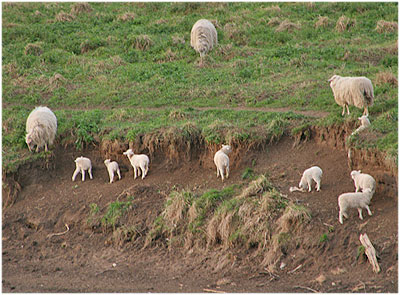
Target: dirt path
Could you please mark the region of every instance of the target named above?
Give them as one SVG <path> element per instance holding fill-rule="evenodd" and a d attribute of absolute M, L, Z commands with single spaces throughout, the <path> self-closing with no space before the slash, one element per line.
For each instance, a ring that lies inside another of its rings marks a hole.
<path fill-rule="evenodd" d="M 387 195 L 383 187 L 392 187 L 396 180 L 390 177 L 384 182 L 380 182 L 371 204 L 372 216 L 365 215 L 364 221 L 359 220 L 355 209 L 342 226 L 338 222 L 337 196 L 342 192 L 353 191 L 345 152 L 307 142 L 296 148 L 292 148 L 293 140 L 285 138 L 277 144 L 269 146 L 263 151 L 249 153 L 232 164 L 231 175 L 226 184 L 216 179 L 212 160 L 188 162 L 179 169 L 173 169 L 162 158 L 152 161 L 148 177 L 134 181 L 127 160 L 120 164 L 123 176 L 122 180 L 110 185 L 103 160 L 97 151 L 88 151 L 84 154 L 89 156 L 94 164 L 94 180 L 71 182 L 74 167 L 73 159 L 82 154 L 75 151 L 56 150 L 57 163 L 54 170 L 43 170 L 35 164 L 20 172 L 18 180 L 23 188 L 14 206 L 3 210 L 3 292 L 205 292 L 209 290 L 231 292 L 332 292 L 396 292 L 398 284 L 397 263 L 397 191 Z M 241 175 L 246 167 L 252 167 L 256 173 L 266 173 L 276 187 L 290 198 L 311 209 L 313 219 L 303 234 L 311 242 L 286 255 L 281 261 L 287 265 L 272 274 L 263 269 L 252 256 L 252 250 L 238 249 L 231 253 L 232 261 L 222 268 L 217 267 L 226 250 L 217 248 L 201 253 L 186 251 L 180 248 L 168 249 L 164 247 L 143 248 L 145 231 L 161 211 L 165 198 L 173 187 L 200 192 L 214 188 L 219 189 L 234 184 L 245 184 L 247 180 L 242 180 Z M 95 203 L 104 208 L 126 192 L 134 196 L 134 217 L 137 222 L 139 233 L 134 241 L 117 245 L 110 243 L 112 232 L 93 229 L 87 226 L 90 204 Z M 303 170 L 316 164 L 324 170 L 321 192 L 303 193 L 289 193 L 288 188 L 297 184 Z M 355 257 L 359 246 L 358 235 L 366 232 L 376 247 L 380 257 L 381 274 L 374 274 L 369 263 Z M 69 232 L 49 238 L 48 234 L 65 232 L 65 224 L 69 225 Z M 319 241 L 324 233 L 328 239 L 324 244 Z M 364 172 L 374 175 L 373 166 Z"/>

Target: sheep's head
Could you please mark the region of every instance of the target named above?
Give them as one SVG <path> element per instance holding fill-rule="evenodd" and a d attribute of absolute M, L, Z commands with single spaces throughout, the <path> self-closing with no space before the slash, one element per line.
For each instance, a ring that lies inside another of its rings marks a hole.
<path fill-rule="evenodd" d="M 354 180 L 358 174 L 359 175 L 361 172 L 361 170 L 356 171 L 358 170 L 353 170 L 350 174 L 352 179 Z"/>
<path fill-rule="evenodd" d="M 133 149 L 128 149 L 127 151 L 122 154 L 126 155 L 129 159 L 130 158 L 134 155 L 134 152 L 131 150 Z"/>
<path fill-rule="evenodd" d="M 230 145 L 226 145 L 222 144 L 222 148 L 221 150 L 226 154 L 228 154 L 232 152 L 232 149 Z"/>
<path fill-rule="evenodd" d="M 327 81 L 331 83 L 329 84 L 331 84 L 340 78 L 340 76 L 338 75 L 334 75 Z"/>
<path fill-rule="evenodd" d="M 106 159 L 105 161 L 104 159 L 104 163 L 106 166 L 112 161 L 110 159 Z"/>
<path fill-rule="evenodd" d="M 31 150 L 35 147 L 35 143 L 33 141 L 33 139 L 32 139 L 30 134 L 27 134 L 26 137 L 26 142 L 28 146 L 29 150 L 29 151 L 33 151 Z"/>
<path fill-rule="evenodd" d="M 298 186 L 299 186 L 300 189 L 306 190 L 308 187 L 308 185 L 304 177 L 302 177 L 300 181 Z"/>

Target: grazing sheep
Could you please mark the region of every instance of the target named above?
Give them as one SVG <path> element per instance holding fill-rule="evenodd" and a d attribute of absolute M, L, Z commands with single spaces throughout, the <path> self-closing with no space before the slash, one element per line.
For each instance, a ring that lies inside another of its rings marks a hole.
<path fill-rule="evenodd" d="M 360 219 L 363 220 L 362 213 L 362 209 L 365 208 L 370 216 L 372 215 L 371 210 L 370 212 L 369 206 L 373 193 L 369 187 L 362 192 L 349 193 L 345 193 L 341 194 L 338 198 L 339 212 L 339 222 L 343 225 L 343 216 L 348 218 L 347 209 L 350 208 L 355 208 L 358 210 Z"/>
<path fill-rule="evenodd" d="M 217 32 L 213 24 L 209 21 L 205 19 L 199 19 L 193 26 L 191 32 L 191 46 L 200 54 L 200 58 L 203 59 L 204 56 L 218 43 Z"/>
<path fill-rule="evenodd" d="M 134 170 L 134 178 L 135 180 L 139 174 L 139 177 L 141 172 L 142 178 L 143 179 L 144 179 L 148 172 L 149 164 L 149 159 L 147 155 L 143 154 L 136 154 L 135 155 L 131 148 L 126 151 L 126 152 L 122 153 L 127 156 Z"/>
<path fill-rule="evenodd" d="M 222 181 L 224 181 L 224 173 L 226 173 L 226 178 L 230 177 L 229 176 L 229 159 L 228 155 L 232 150 L 230 145 L 222 145 L 221 149 L 217 151 L 214 157 L 214 162 L 216 166 L 217 170 L 217 178 L 218 178 L 220 174 L 221 176 Z"/>
<path fill-rule="evenodd" d="M 364 115 L 358 118 L 359 119 L 361 123 L 360 127 L 359 127 L 354 131 L 353 131 L 351 135 L 357 134 L 358 133 L 369 127 L 371 124 L 368 118 L 368 115 Z"/>
<path fill-rule="evenodd" d="M 111 160 L 110 159 L 106 159 L 104 162 L 104 163 L 107 168 L 110 179 L 110 183 L 112 183 L 114 178 L 114 173 L 117 172 L 120 181 L 121 177 L 120 170 L 117 162 L 115 161 L 111 162 Z"/>
<path fill-rule="evenodd" d="M 333 92 L 335 101 L 339 105 L 343 107 L 342 116 L 343 116 L 345 111 L 345 107 L 347 107 L 347 114 L 350 114 L 348 105 L 353 105 L 359 108 L 364 108 L 363 115 L 368 115 L 368 106 L 373 106 L 374 96 L 373 87 L 371 82 L 372 81 L 365 77 L 342 77 L 338 75 L 333 75 L 328 81 Z"/>
<path fill-rule="evenodd" d="M 361 170 L 355 171 L 357 170 L 353 170 L 350 174 L 352 179 L 354 180 L 355 190 L 356 188 L 355 192 L 358 192 L 360 189 L 364 192 L 365 189 L 370 189 L 374 194 L 376 186 L 376 182 L 374 178 L 370 175 L 369 174 L 361 173 Z"/>
<path fill-rule="evenodd" d="M 313 179 L 316 183 L 316 190 L 320 192 L 320 186 L 322 175 L 323 173 L 321 168 L 317 166 L 314 166 L 310 168 L 305 170 L 299 183 L 299 188 L 305 191 L 308 187 L 308 191 L 311 192 L 312 188 L 311 187 L 312 181 Z"/>
<path fill-rule="evenodd" d="M 26 122 L 26 142 L 30 151 L 36 146 L 36 152 L 38 152 L 40 148 L 44 146 L 46 151 L 48 151 L 48 144 L 51 145 L 53 144 L 57 130 L 57 119 L 53 112 L 49 108 L 40 106 L 34 109 L 29 115 Z"/>
<path fill-rule="evenodd" d="M 75 181 L 76 177 L 80 171 L 82 175 L 82 181 L 85 181 L 85 172 L 87 169 L 91 180 L 92 178 L 93 180 L 92 173 L 92 167 L 91 160 L 88 158 L 82 156 L 75 159 L 76 167 L 72 177 L 72 181 Z"/>

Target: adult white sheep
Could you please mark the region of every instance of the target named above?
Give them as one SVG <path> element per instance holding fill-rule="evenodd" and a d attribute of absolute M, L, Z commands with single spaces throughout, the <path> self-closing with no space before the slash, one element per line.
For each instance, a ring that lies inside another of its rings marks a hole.
<path fill-rule="evenodd" d="M 111 160 L 110 159 L 106 159 L 104 162 L 104 163 L 107 168 L 108 174 L 109 174 L 110 182 L 111 183 L 113 182 L 114 178 L 115 171 L 118 175 L 120 181 L 121 177 L 119 166 L 117 162 L 115 161 L 111 162 Z"/>
<path fill-rule="evenodd" d="M 221 178 L 223 182 L 224 180 L 224 173 L 228 179 L 229 175 L 229 159 L 228 154 L 231 153 L 232 149 L 230 145 L 225 145 L 223 144 L 221 149 L 216 152 L 214 158 L 214 162 L 216 166 L 217 170 L 217 179 L 221 174 Z"/>
<path fill-rule="evenodd" d="M 93 180 L 92 171 L 92 167 L 91 160 L 88 158 L 82 156 L 75 159 L 76 167 L 72 177 L 72 181 L 75 181 L 77 175 L 80 173 L 82 174 L 82 181 L 85 181 L 85 172 L 87 169 L 91 180 L 92 178 Z"/>
<path fill-rule="evenodd" d="M 354 131 L 353 131 L 351 135 L 357 134 L 358 133 L 364 130 L 370 126 L 371 124 L 368 118 L 368 115 L 364 115 L 358 118 L 358 120 L 360 120 L 361 125 Z"/>
<path fill-rule="evenodd" d="M 333 92 L 335 101 L 339 105 L 343 107 L 342 116 L 343 116 L 345 111 L 345 107 L 347 107 L 347 114 L 350 114 L 348 105 L 353 105 L 359 108 L 364 108 L 363 115 L 368 115 L 368 106 L 373 106 L 374 96 L 373 87 L 371 82 L 372 81 L 365 77 L 342 77 L 338 75 L 333 75 L 328 81 Z"/>
<path fill-rule="evenodd" d="M 363 191 L 366 189 L 370 189 L 373 193 L 375 192 L 376 184 L 376 182 L 374 178 L 370 175 L 365 173 L 361 173 L 361 170 L 353 170 L 350 174 L 352 179 L 354 180 L 355 190 L 355 192 L 357 192 L 361 189 Z"/>
<path fill-rule="evenodd" d="M 134 178 L 135 180 L 139 174 L 140 177 L 140 173 L 142 175 L 142 179 L 144 179 L 148 172 L 149 166 L 149 158 L 147 155 L 143 154 L 136 154 L 135 155 L 131 148 L 126 151 L 126 152 L 122 153 L 127 156 L 134 170 Z"/>
<path fill-rule="evenodd" d="M 199 19 L 193 26 L 191 32 L 191 45 L 194 49 L 194 50 L 200 54 L 201 60 L 208 52 L 212 50 L 212 48 L 218 44 L 217 32 L 213 24 L 209 21 L 205 19 Z"/>
<path fill-rule="evenodd" d="M 314 167 L 309 168 L 304 171 L 301 179 L 299 183 L 299 188 L 302 190 L 306 190 L 308 187 L 308 191 L 311 192 L 312 188 L 312 181 L 314 180 L 316 183 L 316 187 L 315 187 L 317 191 L 320 191 L 321 181 L 322 175 L 323 173 L 321 168 L 317 166 L 312 166 Z"/>
<path fill-rule="evenodd" d="M 38 152 L 40 148 L 45 147 L 45 151 L 48 151 L 48 145 L 52 145 L 54 141 L 57 130 L 57 119 L 54 113 L 47 107 L 39 106 L 34 109 L 29 115 L 26 122 L 26 142 L 30 151 L 36 146 L 36 152 Z"/>
<path fill-rule="evenodd" d="M 346 193 L 341 194 L 338 198 L 339 212 L 339 222 L 343 225 L 343 216 L 348 218 L 347 209 L 351 208 L 355 208 L 358 210 L 360 219 L 363 220 L 362 209 L 366 209 L 371 217 L 372 214 L 370 210 L 369 206 L 373 193 L 369 187 L 362 192 Z"/>

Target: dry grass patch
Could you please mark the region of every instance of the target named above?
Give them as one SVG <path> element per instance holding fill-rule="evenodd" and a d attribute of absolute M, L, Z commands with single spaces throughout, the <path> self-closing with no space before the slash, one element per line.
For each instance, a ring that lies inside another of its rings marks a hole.
<path fill-rule="evenodd" d="M 172 43 L 176 45 L 179 44 L 185 44 L 185 40 L 183 36 L 179 36 L 175 35 L 176 36 L 172 36 Z"/>
<path fill-rule="evenodd" d="M 78 15 L 82 13 L 88 13 L 92 11 L 92 9 L 89 3 L 83 2 L 76 2 L 78 3 L 74 3 L 71 8 L 71 13 L 75 15 Z"/>
<path fill-rule="evenodd" d="M 247 23 L 240 27 L 235 24 L 237 23 L 226 23 L 223 29 L 226 37 L 226 38 L 231 40 L 235 42 L 238 45 L 247 45 L 248 41 L 248 37 L 245 31 L 246 30 L 245 26 L 249 27 L 251 25 Z"/>
<path fill-rule="evenodd" d="M 53 90 L 60 87 L 61 86 L 67 81 L 61 74 L 55 73 L 54 76 L 49 79 L 50 90 Z"/>
<path fill-rule="evenodd" d="M 325 27 L 324 28 L 328 26 L 329 22 L 329 18 L 325 16 L 319 16 L 317 22 L 313 25 L 317 28 L 321 27 Z"/>
<path fill-rule="evenodd" d="M 130 12 L 126 13 L 122 15 L 119 15 L 117 19 L 121 21 L 125 21 L 123 22 L 129 21 L 133 21 L 135 19 L 136 15 L 134 13 Z"/>
<path fill-rule="evenodd" d="M 379 20 L 377 23 L 377 25 L 376 29 L 379 33 L 396 32 L 397 32 L 398 28 L 398 23 L 396 22 L 391 22 L 383 20 Z"/>
<path fill-rule="evenodd" d="M 353 20 L 349 18 L 348 17 L 343 15 L 338 20 L 335 27 L 338 32 L 342 32 L 348 30 L 352 27 L 354 27 L 356 23 L 355 20 Z"/>
<path fill-rule="evenodd" d="M 277 17 L 274 17 L 270 19 L 267 24 L 269 26 L 277 26 L 281 24 L 281 20 Z"/>
<path fill-rule="evenodd" d="M 144 51 L 149 49 L 154 43 L 148 35 L 138 35 L 140 36 L 136 36 L 133 41 L 133 47 L 139 50 L 140 50 Z"/>
<path fill-rule="evenodd" d="M 275 30 L 277 32 L 281 32 L 285 31 L 292 32 L 294 30 L 299 30 L 300 28 L 300 24 L 296 24 L 291 22 L 287 20 L 282 21 L 279 25 Z"/>
<path fill-rule="evenodd" d="M 390 84 L 396 86 L 398 85 L 398 80 L 396 76 L 391 72 L 387 71 L 383 72 L 379 72 L 376 77 L 376 83 L 379 85 L 386 84 Z"/>
<path fill-rule="evenodd" d="M 61 12 L 57 14 L 55 19 L 57 20 L 55 21 L 64 22 L 70 22 L 74 20 L 75 18 L 75 16 L 71 14 L 66 13 L 63 11 L 61 11 Z"/>
<path fill-rule="evenodd" d="M 37 42 L 39 43 L 30 43 L 25 46 L 24 54 L 26 55 L 30 55 L 39 56 L 43 53 L 42 44 L 42 42 Z"/>
<path fill-rule="evenodd" d="M 263 9 L 268 12 L 273 12 L 280 13 L 281 11 L 280 7 L 277 5 L 272 5 L 274 6 L 270 6 Z"/>

